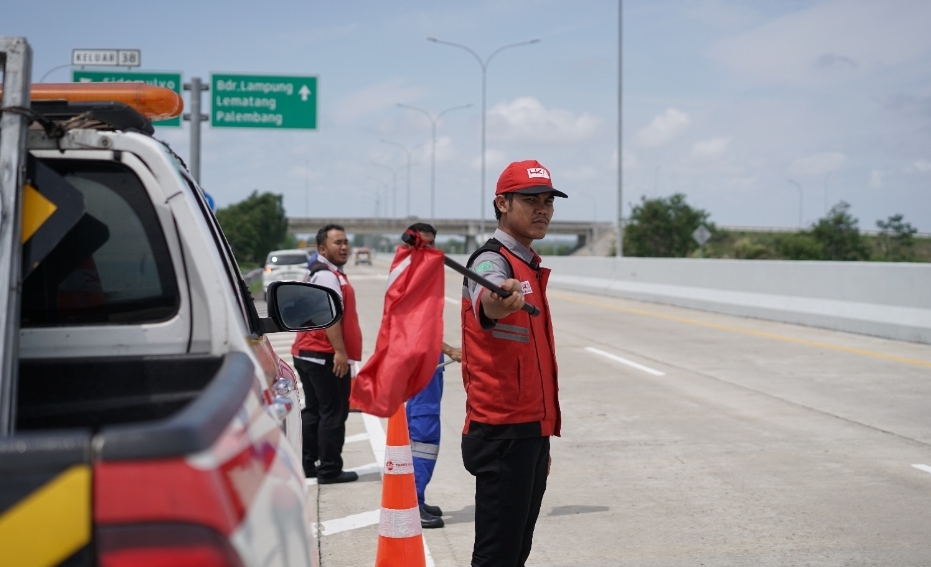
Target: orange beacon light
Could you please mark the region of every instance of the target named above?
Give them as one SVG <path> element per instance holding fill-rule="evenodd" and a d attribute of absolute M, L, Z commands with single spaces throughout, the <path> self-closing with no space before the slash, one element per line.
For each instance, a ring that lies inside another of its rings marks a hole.
<path fill-rule="evenodd" d="M 70 102 L 121 102 L 131 107 L 151 121 L 165 120 L 176 117 L 183 112 L 183 99 L 179 94 L 169 89 L 141 83 L 124 82 L 112 83 L 36 83 L 31 86 L 31 100 L 38 101 L 64 100 Z M 0 95 L 2 95 L 2 87 L 0 87 Z"/>

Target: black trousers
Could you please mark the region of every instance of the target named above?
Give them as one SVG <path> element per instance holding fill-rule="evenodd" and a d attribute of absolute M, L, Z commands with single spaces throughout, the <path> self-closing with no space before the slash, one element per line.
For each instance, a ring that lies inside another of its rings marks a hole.
<path fill-rule="evenodd" d="M 539 514 L 547 480 L 547 466 L 550 446 L 549 437 L 489 440 L 468 435 L 462 435 L 462 452 L 465 468 L 476 478 L 475 515 L 475 539 L 471 567 L 523 567 L 530 553 L 534 528 Z"/>
<path fill-rule="evenodd" d="M 303 452 L 302 459 L 305 473 L 313 471 L 315 463 L 318 459 L 321 463 L 316 467 L 317 477 L 332 477 L 342 473 L 343 463 L 341 455 L 345 437 L 345 425 L 349 412 L 349 400 L 351 385 L 350 376 L 338 377 L 333 372 L 333 355 L 320 355 L 314 354 L 314 358 L 325 359 L 324 365 L 295 358 L 294 364 L 304 386 L 306 408 L 301 412 L 302 420 Z"/>

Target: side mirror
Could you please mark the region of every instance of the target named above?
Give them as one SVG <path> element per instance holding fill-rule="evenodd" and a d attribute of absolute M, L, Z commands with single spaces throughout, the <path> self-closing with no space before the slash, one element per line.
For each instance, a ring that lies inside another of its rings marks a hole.
<path fill-rule="evenodd" d="M 332 326 L 342 318 L 343 313 L 342 302 L 336 292 L 328 288 L 308 283 L 287 281 L 289 282 L 273 282 L 267 288 L 267 308 L 269 317 L 261 319 L 263 334 L 287 331 L 302 331 L 322 329 Z"/>

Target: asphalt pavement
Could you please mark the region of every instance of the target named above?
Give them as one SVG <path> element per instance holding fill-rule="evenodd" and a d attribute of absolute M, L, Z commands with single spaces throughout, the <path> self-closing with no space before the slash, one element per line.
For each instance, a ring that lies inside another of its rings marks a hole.
<path fill-rule="evenodd" d="M 789 566 L 931 566 L 931 346 L 902 342 L 553 289 L 550 294 L 557 345 L 563 436 L 552 441 L 553 466 L 528 566 Z M 322 566 L 374 565 L 381 484 L 376 455 L 386 421 L 353 413 L 347 425 L 346 465 L 363 475 L 358 483 L 311 487 L 317 498 Z M 446 528 L 424 531 L 430 565 L 469 566 L 474 525 L 474 479 L 463 469 L 459 447 L 464 416 L 464 396 L 458 364 L 446 370 L 440 456 L 426 500 L 443 508 Z M 372 267 L 347 265 L 347 273 L 357 292 L 366 357 L 372 353 L 380 319 L 388 265 L 383 257 Z M 447 271 L 445 342 L 459 344 L 460 277 Z M 292 337 L 275 334 L 273 344 L 285 356 Z"/>

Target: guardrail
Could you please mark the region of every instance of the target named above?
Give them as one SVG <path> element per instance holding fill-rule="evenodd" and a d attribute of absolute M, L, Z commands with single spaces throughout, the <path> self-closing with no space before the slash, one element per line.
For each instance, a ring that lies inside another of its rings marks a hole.
<path fill-rule="evenodd" d="M 543 265 L 552 269 L 550 287 L 674 305 L 741 316 L 792 323 L 901 340 L 931 344 L 931 264 L 864 262 L 837 262 L 653 258 L 544 257 Z"/>

